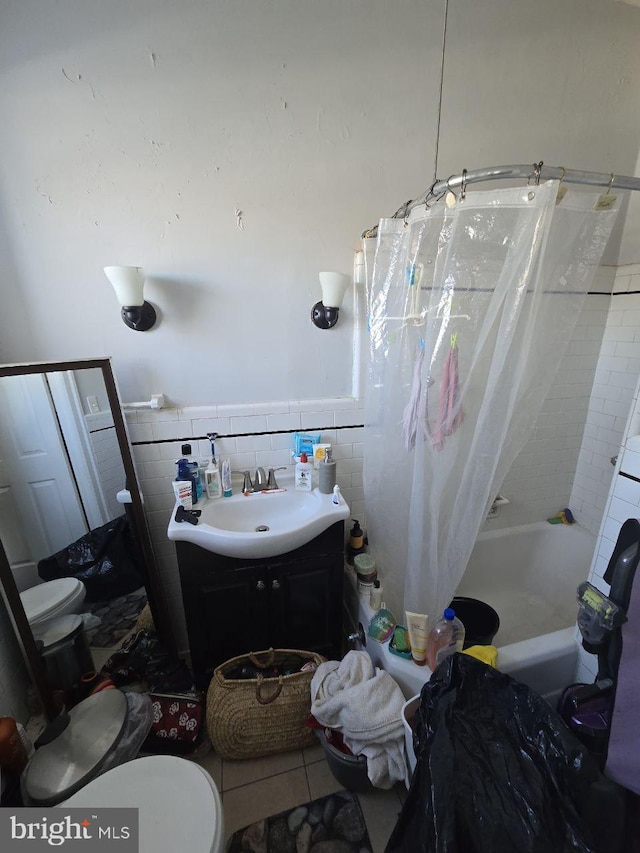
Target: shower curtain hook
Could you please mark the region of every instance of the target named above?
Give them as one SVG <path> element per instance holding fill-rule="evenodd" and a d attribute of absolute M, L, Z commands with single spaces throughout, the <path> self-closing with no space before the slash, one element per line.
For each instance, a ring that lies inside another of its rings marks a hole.
<path fill-rule="evenodd" d="M 566 168 L 564 167 L 560 167 L 562 170 L 562 174 L 559 180 L 559 185 L 564 181 L 566 174 Z"/>
<path fill-rule="evenodd" d="M 609 195 L 611 192 L 612 186 L 615 179 L 615 174 L 611 172 L 611 175 L 607 190 L 606 195 Z"/>
<path fill-rule="evenodd" d="M 531 185 L 532 181 L 536 186 L 539 186 L 541 177 L 541 171 L 543 164 L 542 160 L 537 163 L 533 163 L 533 172 L 530 176 L 528 180 L 528 185 Z"/>
<path fill-rule="evenodd" d="M 467 174 L 467 170 L 466 168 L 462 170 L 461 191 L 459 200 L 462 202 L 465 200 L 466 196 L 467 178 L 466 179 Z"/>

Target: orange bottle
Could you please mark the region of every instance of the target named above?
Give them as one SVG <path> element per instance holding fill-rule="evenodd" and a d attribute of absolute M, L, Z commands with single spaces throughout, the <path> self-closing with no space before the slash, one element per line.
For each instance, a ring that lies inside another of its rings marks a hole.
<path fill-rule="evenodd" d="M 14 720 L 9 717 L 0 717 L 0 766 L 11 773 L 20 774 L 26 765 L 28 760 L 26 751 Z"/>

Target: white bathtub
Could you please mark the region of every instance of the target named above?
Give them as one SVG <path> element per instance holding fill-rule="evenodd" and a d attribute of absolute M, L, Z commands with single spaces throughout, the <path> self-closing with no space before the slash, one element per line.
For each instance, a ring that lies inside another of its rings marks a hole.
<path fill-rule="evenodd" d="M 574 628 L 577 610 L 576 588 L 588 575 L 596 537 L 578 526 L 554 525 L 541 522 L 480 534 L 457 594 L 477 598 L 490 604 L 500 614 L 501 626 L 494 642 L 498 649 L 498 668 L 530 686 L 553 703 L 563 688 L 574 680 L 578 649 Z M 367 638 L 367 650 L 376 664 L 389 671 L 398 682 L 407 698 L 419 693 L 423 683 L 430 677 L 430 670 L 391 654 L 386 645 Z M 373 613 L 365 596 L 351 597 L 357 606 L 358 618 L 366 630 Z"/>

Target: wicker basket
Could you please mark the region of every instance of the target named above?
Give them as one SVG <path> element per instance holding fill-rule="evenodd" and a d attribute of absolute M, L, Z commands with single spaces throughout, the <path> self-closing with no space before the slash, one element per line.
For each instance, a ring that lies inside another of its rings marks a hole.
<path fill-rule="evenodd" d="M 316 743 L 313 731 L 304 725 L 305 718 L 309 716 L 311 703 L 310 685 L 314 672 L 310 670 L 271 678 L 233 679 L 226 676 L 243 663 L 250 663 L 259 669 L 278 666 L 294 655 L 305 661 L 319 664 L 325 660 L 321 655 L 305 651 L 281 649 L 264 651 L 235 657 L 217 667 L 208 688 L 206 717 L 209 736 L 216 751 L 222 758 L 235 759 L 253 758 L 277 752 L 302 748 Z"/>

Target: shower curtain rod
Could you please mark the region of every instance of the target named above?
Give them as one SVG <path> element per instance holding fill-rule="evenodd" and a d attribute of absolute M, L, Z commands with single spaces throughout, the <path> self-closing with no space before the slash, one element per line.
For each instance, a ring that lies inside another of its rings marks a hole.
<path fill-rule="evenodd" d="M 542 162 L 531 165 L 511 165 L 487 167 L 471 171 L 464 170 L 462 174 L 452 176 L 445 180 L 437 181 L 426 191 L 416 199 L 406 202 L 391 218 L 406 217 L 412 209 L 435 197 L 455 188 L 461 188 L 463 192 L 468 184 L 501 179 L 526 179 L 538 183 L 542 180 L 556 179 L 569 183 L 606 187 L 612 189 L 640 190 L 640 178 L 628 176 L 568 169 L 562 167 L 546 166 Z M 364 232 L 363 237 L 374 236 L 377 231 L 377 226 Z"/>

